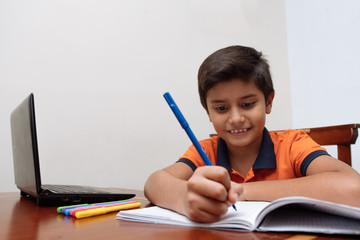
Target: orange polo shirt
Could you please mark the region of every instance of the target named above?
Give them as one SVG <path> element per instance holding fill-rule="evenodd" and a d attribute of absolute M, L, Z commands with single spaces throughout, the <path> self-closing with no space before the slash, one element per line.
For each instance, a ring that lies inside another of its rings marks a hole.
<path fill-rule="evenodd" d="M 251 181 L 255 181 L 274 180 L 296 178 L 306 175 L 306 170 L 311 161 L 317 157 L 323 155 L 328 155 L 325 149 L 318 144 L 302 130 L 288 130 L 281 132 L 269 132 L 264 128 L 261 146 L 258 156 L 252 167 L 246 176 L 243 176 L 239 173 L 231 168 L 228 160 L 227 149 L 225 141 L 217 136 L 204 140 L 200 141 L 200 143 L 213 165 L 223 166 L 229 171 L 231 180 L 239 183 Z M 187 164 L 195 171 L 196 168 L 205 165 L 202 159 L 193 145 L 192 145 L 178 161 Z"/>

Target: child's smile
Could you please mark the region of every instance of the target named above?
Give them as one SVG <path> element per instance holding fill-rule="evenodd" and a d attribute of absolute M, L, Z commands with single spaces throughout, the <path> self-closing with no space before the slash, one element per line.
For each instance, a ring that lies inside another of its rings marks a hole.
<path fill-rule="evenodd" d="M 240 129 L 236 130 L 230 130 L 230 133 L 235 134 L 239 134 L 244 133 L 248 131 L 248 129 Z"/>

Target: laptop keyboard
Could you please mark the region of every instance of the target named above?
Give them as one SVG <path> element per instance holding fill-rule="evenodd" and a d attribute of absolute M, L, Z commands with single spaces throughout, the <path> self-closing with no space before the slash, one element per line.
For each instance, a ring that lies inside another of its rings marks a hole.
<path fill-rule="evenodd" d="M 46 189 L 52 191 L 50 192 L 65 194 L 65 193 L 72 194 L 77 194 L 81 193 L 88 194 L 107 193 L 109 192 L 104 190 L 103 190 L 92 187 L 81 186 L 73 185 L 42 185 L 43 189 Z"/>

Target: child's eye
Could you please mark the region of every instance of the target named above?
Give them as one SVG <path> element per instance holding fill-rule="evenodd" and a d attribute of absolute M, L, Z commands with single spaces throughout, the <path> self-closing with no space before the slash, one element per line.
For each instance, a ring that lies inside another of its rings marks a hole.
<path fill-rule="evenodd" d="M 226 106 L 218 106 L 220 107 L 215 107 L 215 110 L 221 112 L 225 111 L 229 108 Z"/>
<path fill-rule="evenodd" d="M 256 102 L 246 102 L 248 103 L 243 103 L 242 106 L 244 108 L 248 108 L 252 107 L 255 103 Z"/>

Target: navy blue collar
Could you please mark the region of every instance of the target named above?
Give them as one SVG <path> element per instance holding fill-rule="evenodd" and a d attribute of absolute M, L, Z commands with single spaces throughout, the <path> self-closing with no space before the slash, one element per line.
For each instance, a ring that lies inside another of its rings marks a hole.
<path fill-rule="evenodd" d="M 258 169 L 263 169 L 267 168 L 272 169 L 276 169 L 276 158 L 274 150 L 274 145 L 272 141 L 269 133 L 267 129 L 265 128 L 264 127 L 262 141 L 260 150 L 256 160 L 253 166 L 253 170 Z M 229 161 L 227 151 L 227 147 L 225 141 L 221 138 L 219 138 L 217 150 L 217 165 L 225 167 L 228 171 L 232 171 Z"/>

